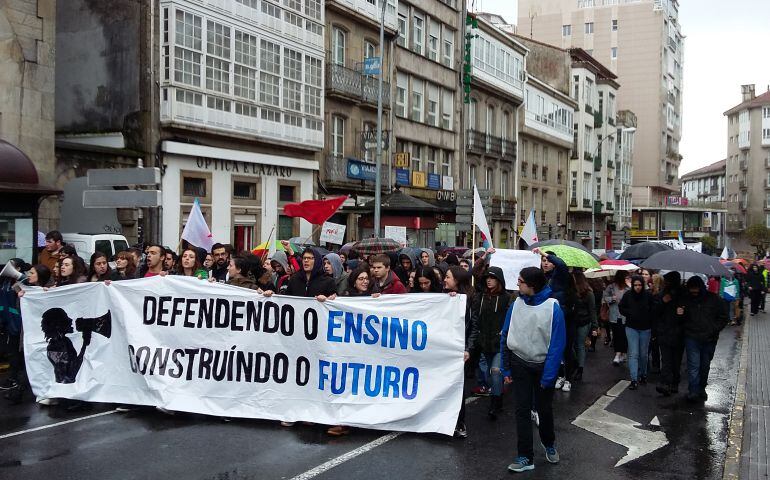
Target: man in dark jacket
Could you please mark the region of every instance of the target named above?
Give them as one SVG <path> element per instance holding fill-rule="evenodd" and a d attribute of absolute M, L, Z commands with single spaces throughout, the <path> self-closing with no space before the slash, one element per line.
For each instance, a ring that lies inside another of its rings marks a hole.
<path fill-rule="evenodd" d="M 717 295 L 706 291 L 705 285 L 700 277 L 694 276 L 687 281 L 687 289 L 689 294 L 684 302 L 683 308 L 678 308 L 677 313 L 685 315 L 684 332 L 687 363 L 689 392 L 687 396 L 688 401 L 694 402 L 707 400 L 705 389 L 708 379 L 710 363 L 713 358 L 720 331 L 728 324 L 727 312 L 724 303 Z"/>
<path fill-rule="evenodd" d="M 398 256 L 399 264 L 394 266 L 392 269 L 404 285 L 407 286 L 409 282 L 409 275 L 416 270 L 418 263 L 417 255 L 411 247 L 401 249 Z"/>
<path fill-rule="evenodd" d="M 684 323 L 685 319 L 683 307 L 686 298 L 681 283 L 681 277 L 679 272 L 673 271 L 664 275 L 664 288 L 656 300 L 653 327 L 653 336 L 657 339 L 661 354 L 661 381 L 655 390 L 664 396 L 668 396 L 672 393 L 677 393 L 680 380 L 681 363 L 684 350 Z"/>
<path fill-rule="evenodd" d="M 478 332 L 476 340 L 476 346 L 481 353 L 478 366 L 479 392 L 480 395 L 489 392 L 491 387 L 491 402 L 488 416 L 495 420 L 502 407 L 502 377 L 500 365 L 500 343 L 501 333 L 512 295 L 506 291 L 503 271 L 500 267 L 492 266 L 487 271 L 484 279 L 485 287 L 484 293 L 475 297 L 479 299 L 474 307 L 478 313 Z"/>
<path fill-rule="evenodd" d="M 315 297 L 322 296 L 327 297 L 336 295 L 336 286 L 333 278 L 326 275 L 323 269 L 323 255 L 316 249 L 309 247 L 302 253 L 302 269 L 291 276 L 288 282 L 286 293 L 288 295 L 307 297 Z"/>
<path fill-rule="evenodd" d="M 373 292 L 383 294 L 400 294 L 407 293 L 407 290 L 396 274 L 390 268 L 391 264 L 390 259 L 387 255 L 377 255 L 370 258 L 370 266 L 372 274 L 374 278 L 373 287 Z"/>

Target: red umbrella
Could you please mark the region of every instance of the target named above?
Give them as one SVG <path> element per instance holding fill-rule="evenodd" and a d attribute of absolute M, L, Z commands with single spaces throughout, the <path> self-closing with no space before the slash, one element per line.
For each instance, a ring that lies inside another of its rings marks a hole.
<path fill-rule="evenodd" d="M 727 260 L 721 259 L 720 262 L 726 267 L 734 269 L 737 273 L 745 274 L 747 271 L 743 265 L 741 263 L 735 262 L 731 260 Z"/>
<path fill-rule="evenodd" d="M 616 259 L 607 259 L 599 262 L 602 270 L 613 271 L 621 270 L 626 271 L 633 271 L 638 269 L 639 267 L 628 261 Z"/>

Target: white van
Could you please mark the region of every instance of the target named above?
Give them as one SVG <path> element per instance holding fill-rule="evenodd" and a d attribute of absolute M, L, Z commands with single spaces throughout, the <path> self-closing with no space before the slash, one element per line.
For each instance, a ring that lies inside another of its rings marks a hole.
<path fill-rule="evenodd" d="M 98 251 L 103 253 L 108 257 L 108 261 L 112 261 L 114 255 L 129 248 L 127 240 L 123 235 L 115 234 L 90 234 L 62 233 L 64 243 L 69 244 L 74 246 L 78 255 L 88 263 L 91 256 L 94 252 Z"/>

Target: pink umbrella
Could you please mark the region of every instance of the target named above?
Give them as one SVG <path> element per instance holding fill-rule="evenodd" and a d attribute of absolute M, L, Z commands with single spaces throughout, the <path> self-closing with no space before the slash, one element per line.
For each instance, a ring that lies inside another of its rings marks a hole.
<path fill-rule="evenodd" d="M 616 271 L 620 270 L 625 271 L 636 271 L 639 267 L 625 260 L 614 259 L 602 260 L 604 261 L 599 262 L 602 270 L 609 271 Z"/>

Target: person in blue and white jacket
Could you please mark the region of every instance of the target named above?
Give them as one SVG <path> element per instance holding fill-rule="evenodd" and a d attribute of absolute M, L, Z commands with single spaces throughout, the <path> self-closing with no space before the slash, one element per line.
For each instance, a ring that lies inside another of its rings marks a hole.
<path fill-rule="evenodd" d="M 559 456 L 555 446 L 555 437 L 552 404 L 555 383 L 566 344 L 566 332 L 564 315 L 558 301 L 554 298 L 543 271 L 535 267 L 528 267 L 521 270 L 518 281 L 520 295 L 508 311 L 501 334 L 501 365 L 506 385 L 512 383 L 515 396 L 515 409 L 517 424 L 517 456 L 508 469 L 514 472 L 522 472 L 534 469 L 534 457 L 532 425 L 530 415 L 534 402 L 539 415 L 539 433 L 547 461 L 558 464 Z"/>

